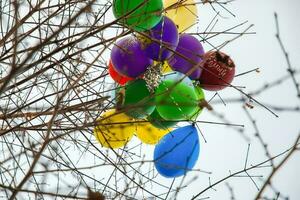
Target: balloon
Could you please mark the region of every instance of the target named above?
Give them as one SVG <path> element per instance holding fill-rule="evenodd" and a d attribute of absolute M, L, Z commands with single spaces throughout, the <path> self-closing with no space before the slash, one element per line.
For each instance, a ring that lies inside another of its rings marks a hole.
<path fill-rule="evenodd" d="M 158 87 L 155 92 L 155 98 L 156 108 L 161 117 L 167 120 L 183 120 L 188 119 L 196 112 L 197 108 L 197 95 L 195 90 L 193 84 L 188 84 L 185 82 L 179 82 L 175 80 L 171 79 L 162 80 L 162 81 Z"/>
<path fill-rule="evenodd" d="M 213 51 L 205 54 L 204 57 L 203 66 L 203 70 L 199 80 L 200 80 L 201 86 L 203 89 L 212 91 L 216 91 L 221 90 L 225 88 L 233 81 L 235 74 L 235 65 L 233 61 L 229 56 L 224 53 L 217 51 Z"/>
<path fill-rule="evenodd" d="M 191 85 L 192 87 L 193 83 L 192 80 L 188 77 L 180 72 L 174 71 L 173 71 L 169 73 L 163 74 L 162 79 L 163 80 L 172 80 L 176 82 L 183 82 L 188 85 Z"/>
<path fill-rule="evenodd" d="M 153 145 L 153 144 L 157 144 L 160 139 L 170 131 L 170 129 L 160 129 L 155 127 L 150 123 L 146 121 L 142 121 L 144 122 L 140 122 L 136 123 L 136 135 L 143 143 Z"/>
<path fill-rule="evenodd" d="M 111 59 L 115 70 L 122 75 L 128 77 L 135 78 L 139 76 L 144 73 L 147 69 L 153 62 L 152 60 L 147 57 L 146 58 L 145 52 L 141 49 L 141 45 L 137 39 L 132 36 L 129 36 L 118 41 L 114 46 L 111 52 Z"/>
<path fill-rule="evenodd" d="M 109 148 L 117 148 L 122 147 L 131 139 L 133 135 L 135 130 L 133 124 L 133 119 L 127 116 L 123 113 L 118 113 L 114 110 L 110 110 L 101 115 L 100 119 L 97 120 L 97 124 L 94 129 L 94 134 L 98 142 L 103 146 Z"/>
<path fill-rule="evenodd" d="M 162 73 L 168 73 L 173 71 L 171 67 L 169 65 L 167 61 L 164 61 L 162 67 Z"/>
<path fill-rule="evenodd" d="M 170 57 L 173 53 L 172 50 L 175 51 L 179 41 L 179 37 L 176 25 L 175 26 L 174 22 L 167 17 L 163 17 L 160 23 L 156 25 L 156 26 L 146 33 L 149 37 L 143 36 L 140 37 L 142 45 L 145 50 L 146 55 L 150 58 L 157 61 L 163 61 Z M 172 49 L 170 50 L 168 48 Z"/>
<path fill-rule="evenodd" d="M 195 86 L 195 90 L 197 95 L 197 101 L 200 105 L 201 101 L 203 101 L 205 100 L 205 96 L 204 92 L 201 87 L 197 86 Z M 198 116 L 202 113 L 203 107 L 199 106 L 198 107 L 195 113 L 193 114 L 191 119 L 194 120 L 196 120 Z"/>
<path fill-rule="evenodd" d="M 169 65 L 171 66 L 173 70 L 181 72 L 185 74 L 189 73 L 189 77 L 194 80 L 198 79 L 200 76 L 202 69 L 196 66 L 202 61 L 202 57 L 204 53 L 204 50 L 200 42 L 194 37 L 190 35 L 186 34 L 182 34 L 179 39 L 179 41 L 178 45 L 176 49 L 176 53 L 168 60 Z"/>
<path fill-rule="evenodd" d="M 152 28 L 159 23 L 162 17 L 161 12 L 162 14 L 163 7 L 162 0 L 147 0 L 146 2 L 143 0 L 114 0 L 113 5 L 113 11 L 116 18 L 120 18 L 124 16 L 124 15 L 127 16 L 120 20 L 122 23 L 127 25 L 137 31 L 143 31 L 148 30 Z"/>
<path fill-rule="evenodd" d="M 155 107 L 154 98 L 150 98 L 150 93 L 146 85 L 146 82 L 142 79 L 136 79 L 136 80 L 128 82 L 125 86 L 125 93 L 123 107 L 124 108 L 127 115 L 132 117 L 135 118 L 142 119 L 148 116 L 154 111 Z"/>
<path fill-rule="evenodd" d="M 164 136 L 155 147 L 154 154 L 154 163 L 157 170 L 160 175 L 167 177 L 178 177 L 184 175 L 194 167 L 199 156 L 200 147 L 197 129 L 192 125 L 182 127 L 175 130 Z"/>
<path fill-rule="evenodd" d="M 120 75 L 114 68 L 113 64 L 112 64 L 111 60 L 110 60 L 108 69 L 109 73 L 113 80 L 121 85 L 123 85 L 127 83 L 128 81 L 133 80 L 132 78 Z"/>
<path fill-rule="evenodd" d="M 167 62 L 167 61 L 160 62 L 156 61 L 154 61 L 153 64 L 155 67 L 159 62 L 161 65 L 161 71 L 163 74 L 167 73 L 174 72 L 171 68 Z"/>
<path fill-rule="evenodd" d="M 164 7 L 166 11 L 166 16 L 173 20 L 174 21 L 178 28 L 179 33 L 185 31 L 192 26 L 195 25 L 198 17 L 196 4 L 194 0 L 164 0 L 163 3 L 164 3 Z"/>
<path fill-rule="evenodd" d="M 177 121 L 170 121 L 169 119 L 169 121 L 162 118 L 156 109 L 155 109 L 153 113 L 147 118 L 154 127 L 161 129 L 167 129 L 176 125 L 177 123 Z"/>

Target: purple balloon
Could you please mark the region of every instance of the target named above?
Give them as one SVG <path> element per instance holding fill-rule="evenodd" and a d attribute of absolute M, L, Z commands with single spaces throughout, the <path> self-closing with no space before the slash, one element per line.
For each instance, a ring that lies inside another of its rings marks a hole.
<path fill-rule="evenodd" d="M 145 49 L 145 52 L 148 57 L 154 60 L 158 61 L 162 61 L 167 59 L 174 53 L 171 51 L 175 51 L 179 41 L 179 37 L 177 28 L 175 24 L 172 20 L 167 17 L 163 17 L 159 24 L 158 24 L 153 28 L 149 31 L 145 33 L 148 34 L 150 38 L 146 38 L 142 43 L 142 45 Z M 168 48 L 173 49 L 171 50 L 169 50 Z"/>
<path fill-rule="evenodd" d="M 194 37 L 190 35 L 186 34 L 182 34 L 179 38 L 179 42 L 177 48 L 176 47 L 176 52 L 168 61 L 169 64 L 173 70 L 178 71 L 182 73 L 187 74 L 190 70 L 194 69 L 194 71 L 188 76 L 192 79 L 195 80 L 199 78 L 201 74 L 202 70 L 201 68 L 194 68 L 197 64 L 201 62 L 202 60 L 201 56 L 205 53 L 203 47 L 199 41 Z"/>
<path fill-rule="evenodd" d="M 149 58 L 148 58 L 143 50 L 142 51 L 141 45 L 135 37 L 131 36 L 122 39 L 117 42 L 114 46 L 111 52 L 111 59 L 114 67 L 116 71 L 122 75 L 124 75 L 133 78 L 139 77 L 142 74 L 147 70 L 148 66 L 149 66 L 154 62 Z"/>

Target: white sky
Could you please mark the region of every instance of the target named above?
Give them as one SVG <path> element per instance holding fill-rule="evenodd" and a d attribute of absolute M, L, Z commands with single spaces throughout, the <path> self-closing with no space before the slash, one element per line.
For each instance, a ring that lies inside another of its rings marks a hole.
<path fill-rule="evenodd" d="M 286 74 L 287 67 L 285 59 L 275 37 L 275 28 L 274 11 L 278 13 L 282 39 L 285 46 L 290 55 L 291 62 L 293 67 L 299 69 L 300 39 L 299 41 L 300 29 L 299 13 L 300 1 L 294 0 L 289 1 L 275 0 L 247 0 L 240 0 L 232 3 L 227 7 L 238 17 L 220 20 L 216 26 L 216 30 L 224 30 L 232 25 L 248 20 L 250 24 L 256 25 L 251 30 L 258 34 L 244 37 L 227 46 L 224 50 L 232 56 L 236 63 L 238 73 L 260 67 L 261 74 L 254 73 L 236 79 L 233 84 L 246 86 L 248 92 L 260 87 L 267 82 L 271 82 Z M 202 129 L 208 141 L 207 145 L 202 142 L 201 154 L 197 167 L 212 171 L 211 181 L 214 182 L 229 174 L 229 169 L 233 172 L 243 169 L 247 150 L 247 143 L 234 131 L 230 129 L 225 129 L 221 126 L 202 125 Z M 299 113 L 286 112 L 278 113 L 280 117 L 276 118 L 258 106 L 250 111 L 255 118 L 263 139 L 268 143 L 271 152 L 274 156 L 291 146 L 300 130 L 300 118 Z M 294 155 L 274 177 L 274 185 L 284 195 L 288 195 L 292 199 L 299 199 L 300 195 L 300 158 L 299 153 Z M 257 139 L 252 139 L 255 131 L 241 108 L 241 104 L 229 104 L 225 107 L 222 105 L 216 106 L 215 110 L 224 114 L 232 123 L 245 124 L 246 128 L 246 134 L 252 138 L 248 165 L 262 162 L 265 158 L 261 146 Z M 270 90 L 257 98 L 261 101 L 268 104 L 280 106 L 294 106 L 299 105 L 299 101 L 296 97 L 296 92 L 290 79 L 280 86 Z M 232 178 L 229 182 L 234 189 L 237 199 L 249 200 L 254 198 L 257 191 L 254 185 L 249 178 Z M 192 188 L 187 189 L 181 199 L 186 199 L 184 195 L 189 196 L 208 186 L 208 175 L 200 175 L 199 180 L 194 183 Z M 212 199 L 229 199 L 229 191 L 224 184 L 214 188 L 218 191 L 212 190 L 206 194 Z M 208 6 L 199 8 L 200 22 L 200 30 L 208 24 L 214 14 Z M 231 88 L 221 92 L 222 97 L 240 97 L 238 93 Z M 267 169 L 250 171 L 252 175 L 267 175 L 271 172 Z M 200 120 L 217 120 L 205 112 L 200 116 Z M 225 12 L 221 11 L 226 16 L 231 16 Z M 206 93 L 208 97 L 214 94 Z M 260 187 L 261 181 L 256 181 Z M 217 40 L 214 44 L 221 43 Z"/>

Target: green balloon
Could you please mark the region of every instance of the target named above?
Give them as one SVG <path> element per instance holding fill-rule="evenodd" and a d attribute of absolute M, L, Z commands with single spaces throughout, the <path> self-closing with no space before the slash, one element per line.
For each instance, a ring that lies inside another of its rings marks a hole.
<path fill-rule="evenodd" d="M 197 95 L 194 86 L 187 84 L 183 82 L 179 82 L 172 80 L 163 80 L 156 90 L 155 95 L 155 101 L 157 110 L 161 117 L 167 120 L 185 120 L 190 119 L 195 112 L 196 112 L 198 107 L 197 103 Z"/>
<path fill-rule="evenodd" d="M 146 82 L 142 79 L 135 79 L 137 80 L 127 82 L 125 86 L 125 94 L 123 104 L 123 108 L 128 116 L 130 116 L 134 118 L 142 119 L 147 117 L 148 116 L 154 111 L 155 107 L 154 98 L 150 97 L 150 93 L 146 85 Z"/>
<path fill-rule="evenodd" d="M 195 90 L 197 95 L 197 99 L 198 103 L 201 103 L 201 101 L 205 100 L 205 96 L 204 92 L 202 88 L 198 86 L 195 86 Z M 203 107 L 198 106 L 196 112 L 193 114 L 191 119 L 194 120 L 196 120 L 198 116 L 202 113 Z"/>
<path fill-rule="evenodd" d="M 163 4 L 161 0 L 114 0 L 113 7 L 113 11 L 116 18 L 117 18 L 121 17 L 130 13 L 126 18 L 122 19 L 122 23 L 123 23 L 138 31 L 143 31 L 148 30 L 152 28 L 159 23 L 162 17 Z"/>
<path fill-rule="evenodd" d="M 175 121 L 170 121 L 166 120 L 160 116 L 160 115 L 156 109 L 155 109 L 153 113 L 147 118 L 150 123 L 157 128 L 162 129 L 166 129 L 174 126 L 179 122 Z"/>
<path fill-rule="evenodd" d="M 195 86 L 195 90 L 198 98 L 198 100 L 204 100 L 205 99 L 205 95 L 203 89 L 199 86 Z"/>

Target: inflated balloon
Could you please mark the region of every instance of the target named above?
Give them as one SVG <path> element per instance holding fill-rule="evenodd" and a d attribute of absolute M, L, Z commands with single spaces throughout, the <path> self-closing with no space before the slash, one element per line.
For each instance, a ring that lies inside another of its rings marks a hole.
<path fill-rule="evenodd" d="M 200 147 L 198 134 L 197 129 L 192 125 L 182 127 L 175 130 L 164 136 L 155 147 L 154 154 L 154 163 L 157 170 L 162 176 L 169 177 L 176 177 L 184 175 L 194 167 L 196 163 L 199 156 Z"/>
<path fill-rule="evenodd" d="M 198 17 L 197 10 L 196 2 L 193 0 L 183 0 L 185 1 L 179 0 L 164 0 L 163 3 L 164 3 L 164 7 L 166 11 L 166 16 L 173 20 L 177 26 L 180 33 L 187 30 L 188 29 L 194 25 L 195 25 Z"/>
<path fill-rule="evenodd" d="M 198 65 L 202 61 L 202 57 L 204 53 L 204 50 L 200 42 L 194 37 L 190 35 L 186 34 L 182 34 L 179 39 L 179 41 L 178 45 L 176 49 L 176 53 L 168 60 L 169 65 L 171 66 L 173 70 L 181 72 L 188 75 L 191 79 L 195 80 L 199 78 L 202 70 Z"/>
<path fill-rule="evenodd" d="M 203 70 L 199 80 L 200 80 L 201 86 L 203 89 L 212 91 L 216 91 L 221 90 L 227 87 L 232 81 L 235 75 L 235 65 L 233 61 L 229 56 L 224 53 L 217 51 L 212 51 L 214 52 L 209 52 L 204 55 L 203 66 Z"/>
<path fill-rule="evenodd" d="M 208 103 L 205 100 L 205 96 L 204 92 L 201 87 L 197 86 L 195 86 L 195 90 L 197 95 L 198 106 L 199 105 L 196 112 L 193 114 L 191 119 L 194 120 L 198 119 L 197 118 L 201 113 L 203 109 L 203 105 L 202 107 L 201 104 L 205 103 L 203 104 Z"/>
<path fill-rule="evenodd" d="M 143 31 L 148 30 L 152 28 L 159 23 L 162 17 L 161 12 L 162 14 L 163 6 L 162 0 L 146 0 L 148 1 L 140 0 L 114 0 L 113 5 L 113 11 L 116 18 L 120 18 L 124 16 L 126 16 L 121 21 L 121 22 L 138 31 Z"/>
<path fill-rule="evenodd" d="M 108 68 L 109 73 L 113 80 L 121 85 L 123 85 L 127 83 L 129 81 L 134 79 L 132 78 L 121 75 L 115 70 L 113 65 L 111 61 L 112 60 L 110 60 Z"/>
<path fill-rule="evenodd" d="M 184 74 L 180 72 L 174 71 L 172 71 L 172 72 L 164 74 L 163 73 L 162 80 L 172 80 L 176 82 L 183 82 L 188 85 L 193 85 L 193 83 L 191 79 Z"/>
<path fill-rule="evenodd" d="M 161 117 L 157 110 L 155 109 L 153 113 L 147 118 L 149 120 L 152 125 L 160 129 L 165 129 L 165 130 L 171 127 L 173 127 L 179 122 L 170 120 L 165 120 L 165 119 Z"/>
<path fill-rule="evenodd" d="M 167 62 L 167 61 L 160 62 L 156 61 L 154 61 L 153 64 L 155 66 L 160 63 L 161 65 L 161 72 L 164 74 L 168 73 L 173 72 L 172 68 L 171 68 Z"/>
<path fill-rule="evenodd" d="M 162 73 L 165 73 L 163 74 L 168 73 L 173 71 L 171 67 L 169 65 L 167 61 L 164 61 L 162 65 Z"/>
<path fill-rule="evenodd" d="M 195 90 L 193 84 L 187 84 L 185 81 L 179 82 L 173 79 L 163 79 L 158 87 L 155 92 L 155 98 L 156 108 L 158 112 L 161 117 L 167 120 L 182 120 L 189 119 L 196 111 L 198 106 L 197 103 L 197 95 Z"/>
<path fill-rule="evenodd" d="M 145 80 L 141 79 L 136 79 L 136 80 L 128 82 L 125 86 L 124 91 L 125 93 L 123 101 L 123 109 L 125 110 L 126 114 L 130 116 L 135 118 L 142 119 L 148 116 L 154 111 L 155 107 L 154 98 L 151 97 L 148 88 L 147 88 Z"/>
<path fill-rule="evenodd" d="M 135 123 L 136 129 L 136 135 L 143 143 L 153 145 L 153 144 L 157 144 L 161 138 L 169 132 L 172 130 L 170 129 L 161 129 L 157 128 L 150 123 L 146 121 L 141 121 L 143 122 L 139 122 Z"/>
<path fill-rule="evenodd" d="M 134 122 L 132 118 L 129 117 L 123 113 L 118 113 L 114 110 L 110 110 L 101 115 L 100 119 L 97 120 L 97 124 L 94 129 L 94 134 L 97 140 L 103 147 L 112 148 L 116 148 L 123 147 L 132 137 L 134 133 L 135 129 L 132 123 Z"/>
<path fill-rule="evenodd" d="M 173 53 L 177 46 L 178 45 L 179 37 L 176 25 L 175 26 L 174 22 L 167 17 L 163 17 L 160 23 L 158 24 L 153 28 L 149 31 L 145 33 L 148 36 L 142 36 L 140 37 L 142 45 L 145 50 L 146 55 L 150 58 L 157 61 L 163 61 L 170 57 Z"/>
<path fill-rule="evenodd" d="M 143 50 L 142 51 L 141 45 L 138 40 L 134 37 L 133 36 L 129 36 L 120 40 L 116 43 L 112 49 L 111 54 L 111 59 L 115 70 L 122 75 L 133 78 L 135 78 L 139 76 L 144 73 L 147 69 L 153 62 L 150 58 L 148 58 Z"/>

